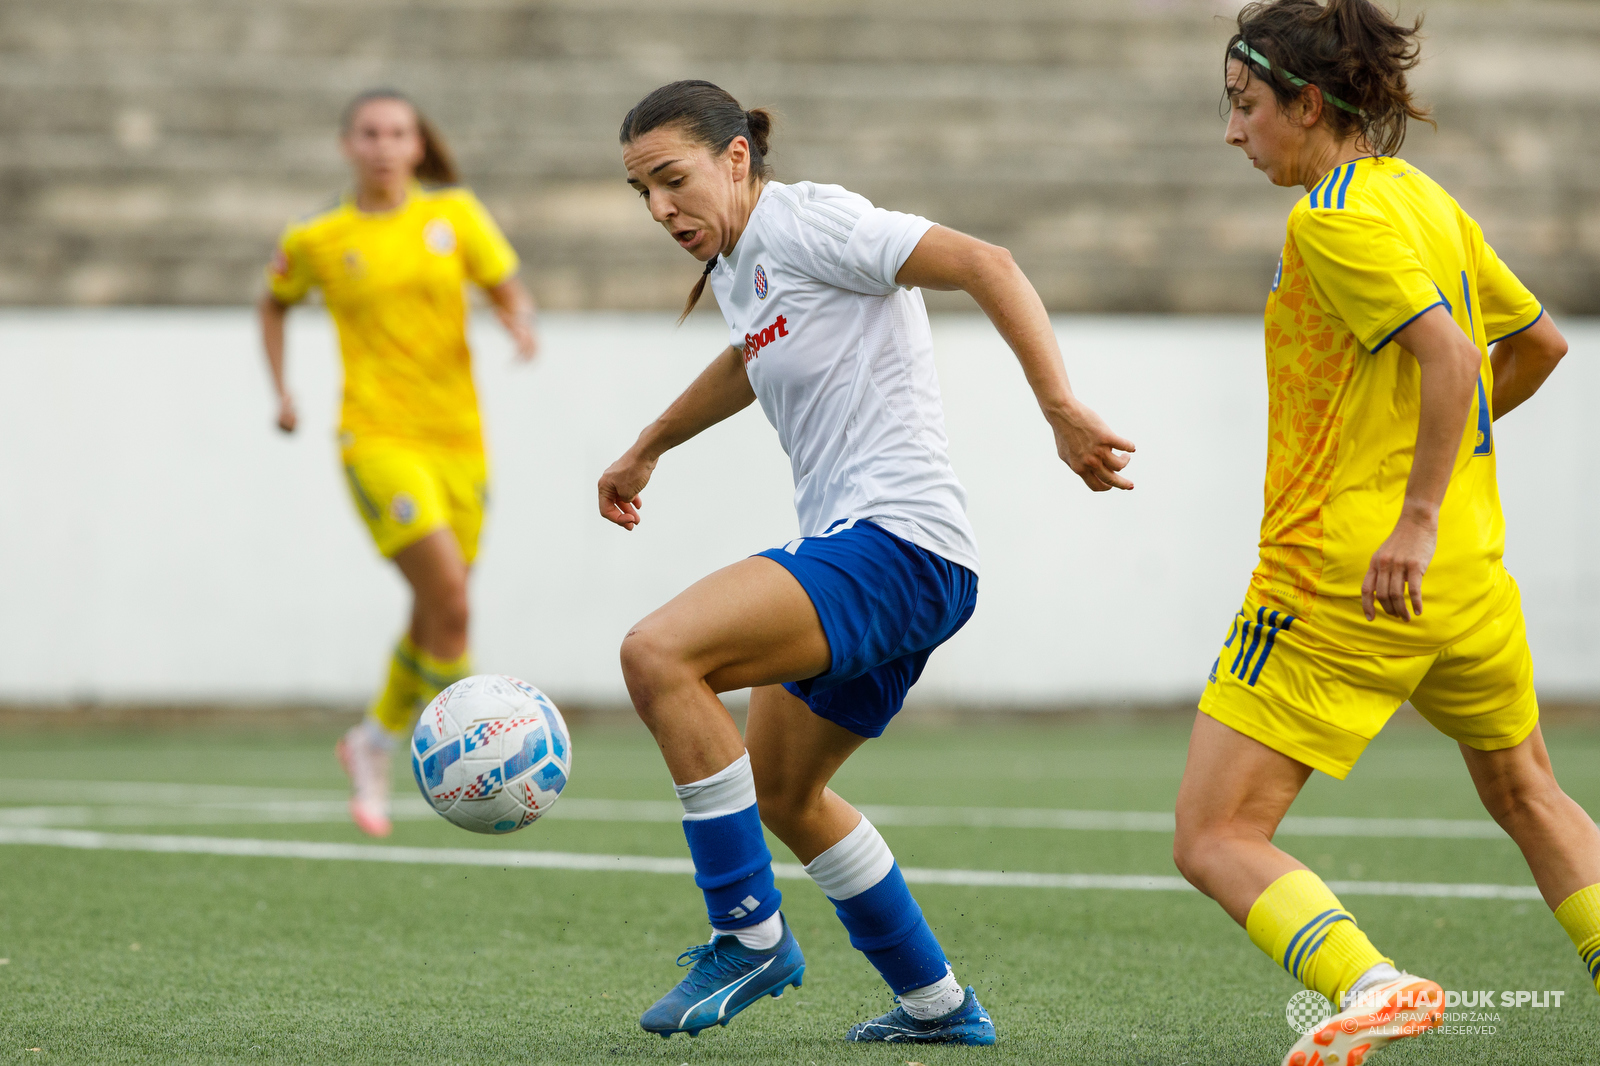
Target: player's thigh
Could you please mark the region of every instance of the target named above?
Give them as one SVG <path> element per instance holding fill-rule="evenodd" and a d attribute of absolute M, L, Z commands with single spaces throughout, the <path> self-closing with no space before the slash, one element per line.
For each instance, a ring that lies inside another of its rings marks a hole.
<path fill-rule="evenodd" d="M 1200 701 L 1200 711 L 1221 724 L 1293 760 L 1342 779 L 1427 670 L 1431 658 L 1364 655 L 1335 648 L 1311 635 L 1305 623 L 1248 604 L 1234 619 Z"/>
<path fill-rule="evenodd" d="M 664 660 L 704 680 L 716 693 L 813 677 L 827 670 L 831 661 L 829 645 L 812 602 L 799 582 L 783 566 L 757 555 L 724 568 L 695 583 L 635 626 L 624 645 L 624 665 L 637 655 L 645 662 Z"/>
<path fill-rule="evenodd" d="M 448 528 L 440 528 L 403 548 L 394 555 L 394 562 L 412 588 L 419 602 L 426 604 L 448 604 L 458 601 L 464 604 L 468 570 L 455 534 Z"/>
<path fill-rule="evenodd" d="M 1528 646 L 1520 598 L 1514 598 L 1507 606 L 1475 631 L 1440 653 L 1411 696 L 1412 703 L 1431 724 L 1459 743 L 1481 751 L 1496 751 L 1517 747 L 1534 731 L 1538 722 L 1538 704 L 1534 686 L 1532 656 Z"/>
<path fill-rule="evenodd" d="M 808 704 L 777 684 L 752 689 L 745 733 L 746 747 L 750 755 L 758 796 L 775 797 L 789 804 L 802 804 L 817 797 L 845 761 L 868 739 L 815 714 Z"/>
<path fill-rule="evenodd" d="M 1179 837 L 1184 838 L 1219 826 L 1242 823 L 1259 829 L 1270 837 L 1312 772 L 1312 767 L 1202 712 L 1196 715 L 1176 805 Z"/>
<path fill-rule="evenodd" d="M 357 445 L 345 451 L 342 458 L 348 488 L 356 508 L 380 553 L 389 558 L 435 531 L 449 526 L 448 508 L 437 476 L 426 456 L 413 449 L 385 444 Z"/>

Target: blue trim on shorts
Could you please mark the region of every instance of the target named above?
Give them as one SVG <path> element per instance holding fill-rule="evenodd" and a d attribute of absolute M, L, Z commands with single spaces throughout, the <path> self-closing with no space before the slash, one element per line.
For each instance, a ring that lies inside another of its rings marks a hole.
<path fill-rule="evenodd" d="M 831 662 L 827 673 L 783 686 L 808 704 L 814 713 L 862 737 L 878 737 L 903 705 L 906 694 L 920 676 L 932 651 L 952 636 L 970 619 L 976 604 L 978 577 L 971 570 L 892 534 L 871 522 L 838 523 L 827 532 L 759 553 L 785 567 L 804 588 L 818 614 L 830 648 Z"/>

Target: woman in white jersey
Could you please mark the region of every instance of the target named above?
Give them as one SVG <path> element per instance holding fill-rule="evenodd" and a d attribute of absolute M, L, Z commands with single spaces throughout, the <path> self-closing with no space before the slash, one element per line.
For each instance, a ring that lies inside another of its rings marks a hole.
<path fill-rule="evenodd" d="M 792 462 L 800 538 L 709 575 L 634 627 L 622 643 L 622 667 L 633 702 L 661 748 L 685 809 L 684 827 L 713 930 L 711 940 L 679 956 L 691 972 L 641 1018 L 644 1029 L 664 1035 L 726 1023 L 749 1003 L 800 984 L 805 961 L 780 912 L 762 822 L 794 852 L 834 905 L 848 933 L 900 998 L 894 1011 L 851 1028 L 847 1039 L 989 1044 L 995 1040 L 990 1016 L 956 980 L 882 837 L 862 815 L 825 786 L 863 741 L 880 735 L 935 648 L 962 627 L 976 604 L 978 556 L 961 486 L 949 462 L 930 334 L 919 287 L 969 291 L 1011 345 L 1055 435 L 1058 453 L 1092 490 L 1133 487 L 1120 473 L 1134 447 L 1074 398 L 1043 303 L 1006 251 L 911 215 L 888 212 L 837 186 L 771 182 L 765 160 L 771 116 L 744 108 L 715 84 L 686 80 L 657 89 L 630 111 L 620 130 L 627 178 L 671 237 L 707 267 L 684 311 L 689 313 L 709 279 L 730 329 L 730 345 L 599 480 L 601 515 L 630 531 L 640 522 L 640 496 L 662 454 L 759 399 Z M 746 734 L 742 737 L 716 693 L 752 688 Z"/>

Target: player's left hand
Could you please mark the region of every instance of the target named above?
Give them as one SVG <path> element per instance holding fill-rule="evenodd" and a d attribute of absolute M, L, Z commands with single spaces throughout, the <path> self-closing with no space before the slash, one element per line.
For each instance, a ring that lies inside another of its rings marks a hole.
<path fill-rule="evenodd" d="M 1372 557 L 1361 590 L 1363 611 L 1368 622 L 1376 619 L 1376 604 L 1381 605 L 1386 613 L 1402 621 L 1409 622 L 1412 610 L 1419 616 L 1423 610 L 1421 583 L 1436 548 L 1437 518 L 1403 513 L 1394 530 Z"/>
<path fill-rule="evenodd" d="M 641 522 L 642 499 L 640 494 L 650 479 L 655 463 L 631 450 L 603 472 L 598 485 L 599 509 L 601 516 L 630 532 Z"/>
<path fill-rule="evenodd" d="M 537 355 L 539 346 L 532 316 L 502 313 L 500 317 L 513 342 L 516 360 L 523 363 L 531 362 Z"/>
<path fill-rule="evenodd" d="M 1059 456 L 1084 482 L 1092 491 L 1103 492 L 1113 488 L 1132 490 L 1135 485 L 1119 473 L 1129 464 L 1135 445 L 1114 432 L 1097 413 L 1085 406 L 1076 405 L 1070 409 L 1050 416 Z"/>

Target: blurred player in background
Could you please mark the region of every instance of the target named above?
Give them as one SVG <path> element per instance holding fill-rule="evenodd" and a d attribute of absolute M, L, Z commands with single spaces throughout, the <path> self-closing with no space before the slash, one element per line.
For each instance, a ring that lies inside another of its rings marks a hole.
<path fill-rule="evenodd" d="M 633 628 L 622 645 L 622 666 L 632 700 L 661 748 L 685 811 L 684 826 L 712 927 L 712 938 L 679 956 L 691 972 L 640 1019 L 644 1029 L 666 1035 L 723 1023 L 751 1003 L 800 983 L 806 961 L 782 916 L 762 823 L 790 848 L 835 907 L 851 938 L 899 997 L 895 1010 L 849 1030 L 852 1041 L 994 1043 L 994 1027 L 972 991 L 958 983 L 881 834 L 826 785 L 855 749 L 883 732 L 934 649 L 961 628 L 976 606 L 978 557 L 961 486 L 949 463 L 928 318 L 918 287 L 970 292 L 1015 352 L 1065 460 L 1093 490 L 1133 487 L 1120 473 L 1132 448 L 1073 396 L 1045 307 L 1008 252 L 914 216 L 886 211 L 837 186 L 770 181 L 766 161 L 771 120 L 708 82 L 677 82 L 652 92 L 629 113 L 620 132 L 628 181 L 679 246 L 707 265 L 684 310 L 688 315 L 709 279 L 729 328 L 730 345 L 599 480 L 601 515 L 630 531 L 640 522 L 641 493 L 663 453 L 759 400 L 792 463 L 801 537 L 728 567 L 702 580 Z M 716 693 L 752 687 L 746 734 L 742 737 Z"/>
<path fill-rule="evenodd" d="M 468 581 L 487 501 L 487 467 L 466 331 L 465 281 L 484 289 L 524 361 L 536 354 L 532 301 L 516 276 L 518 258 L 480 202 L 457 182 L 454 164 L 437 132 L 406 97 L 392 90 L 364 92 L 346 108 L 340 143 L 353 171 L 354 187 L 334 204 L 288 227 L 268 273 L 268 290 L 259 305 L 263 341 L 279 403 L 278 427 L 292 433 L 298 416 L 284 376 L 284 322 L 288 309 L 318 287 L 338 328 L 344 373 L 339 443 L 351 499 L 382 554 L 393 561 L 414 591 L 409 627 L 392 653 L 387 682 L 365 718 L 339 741 L 338 754 L 352 781 L 351 817 L 364 832 L 382 837 L 390 831 L 388 757 L 394 738 L 410 730 L 419 711 L 438 691 L 468 673 Z"/>
<path fill-rule="evenodd" d="M 1408 699 L 1433 725 L 1457 741 L 1484 805 L 1521 848 L 1544 897 L 1576 944 L 1592 978 L 1600 979 L 1600 829 L 1555 781 L 1542 737 L 1518 588 L 1502 564 L 1504 528 L 1498 495 L 1492 422 L 1532 396 L 1566 352 L 1566 343 L 1539 303 L 1486 244 L 1479 226 L 1436 183 L 1395 155 L 1410 119 L 1427 117 L 1412 101 L 1405 75 L 1418 61 L 1417 26 L 1402 27 L 1367 0 L 1274 0 L 1244 7 L 1226 54 L 1227 135 L 1274 184 L 1310 190 L 1293 209 L 1265 312 L 1270 436 L 1260 561 L 1202 697 L 1178 800 L 1175 858 L 1185 877 L 1221 904 L 1265 953 L 1343 1012 L 1306 1034 L 1283 1060 L 1290 1066 L 1356 1063 L 1373 1049 L 1436 1024 L 1443 1001 L 1438 984 L 1396 971 L 1319 877 L 1271 843 L 1276 827 L 1314 768 L 1342 779 L 1394 711 Z"/>

